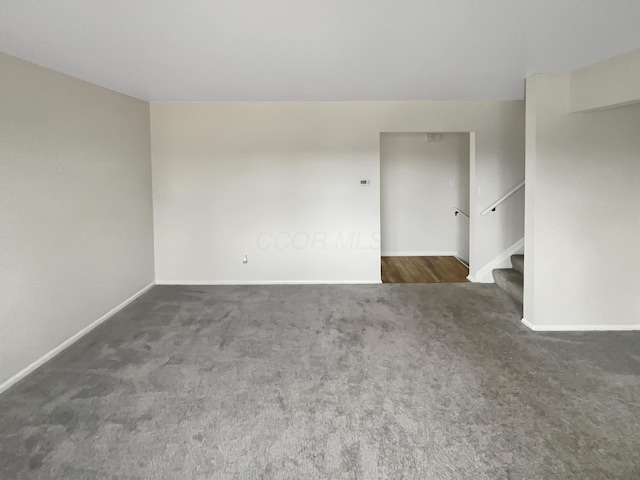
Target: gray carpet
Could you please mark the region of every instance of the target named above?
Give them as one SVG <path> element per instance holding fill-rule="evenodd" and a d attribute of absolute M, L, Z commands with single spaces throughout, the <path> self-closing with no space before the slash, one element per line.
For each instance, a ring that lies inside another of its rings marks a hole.
<path fill-rule="evenodd" d="M 496 286 L 472 284 L 404 285 L 361 286 L 157 287 L 28 378 L 0 397 L 0 479 L 435 479 L 640 479 L 640 333 L 535 334 L 519 324 L 520 305 Z"/>

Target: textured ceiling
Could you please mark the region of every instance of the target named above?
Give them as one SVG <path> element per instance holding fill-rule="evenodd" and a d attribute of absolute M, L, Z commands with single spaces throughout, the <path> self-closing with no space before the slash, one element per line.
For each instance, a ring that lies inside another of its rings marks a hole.
<path fill-rule="evenodd" d="M 569 71 L 640 46 L 640 0 L 185 0 L 0 0 L 0 51 L 146 100 L 159 101 L 268 100 L 475 100 L 518 99 L 523 97 L 523 79 L 532 73 Z"/>

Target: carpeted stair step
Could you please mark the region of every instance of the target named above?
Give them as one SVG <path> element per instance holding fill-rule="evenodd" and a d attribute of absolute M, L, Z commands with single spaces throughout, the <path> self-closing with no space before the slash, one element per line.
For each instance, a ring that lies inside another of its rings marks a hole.
<path fill-rule="evenodd" d="M 512 268 L 510 269 L 496 269 L 492 272 L 496 284 L 499 286 L 512 296 L 521 302 L 523 301 L 523 284 L 524 282 L 522 273 Z"/>
<path fill-rule="evenodd" d="M 520 254 L 521 255 L 512 255 L 511 257 L 511 261 L 513 268 L 522 274 L 524 274 L 524 255 Z"/>

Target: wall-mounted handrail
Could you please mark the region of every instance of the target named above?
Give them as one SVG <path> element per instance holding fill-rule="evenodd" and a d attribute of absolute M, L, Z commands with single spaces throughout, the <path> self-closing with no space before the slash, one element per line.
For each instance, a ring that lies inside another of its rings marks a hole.
<path fill-rule="evenodd" d="M 461 210 L 453 206 L 454 214 L 456 217 L 459 213 L 460 214 L 465 217 L 469 219 L 469 215 Z"/>
<path fill-rule="evenodd" d="M 515 193 L 525 186 L 525 180 L 497 200 L 484 210 L 481 213 L 482 216 L 484 216 L 491 212 L 496 210 L 497 207 L 509 198 Z"/>

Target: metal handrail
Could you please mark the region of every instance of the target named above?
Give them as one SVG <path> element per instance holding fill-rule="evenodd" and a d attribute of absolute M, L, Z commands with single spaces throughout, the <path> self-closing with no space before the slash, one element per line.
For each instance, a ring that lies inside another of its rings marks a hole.
<path fill-rule="evenodd" d="M 491 212 L 496 210 L 497 207 L 509 198 L 515 193 L 525 186 L 525 180 L 501 197 L 480 213 L 484 216 Z"/>
<path fill-rule="evenodd" d="M 454 215 L 456 216 L 459 214 L 463 215 L 464 216 L 469 219 L 470 218 L 468 214 L 459 209 L 455 207 L 453 207 L 454 213 L 455 211 Z"/>

